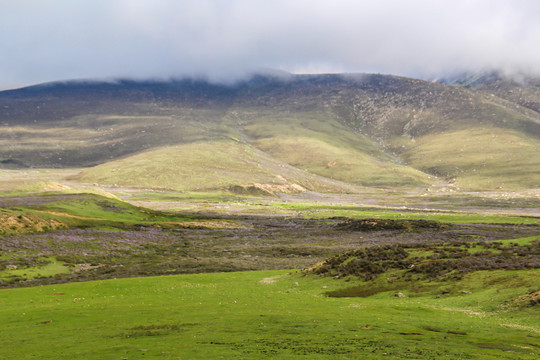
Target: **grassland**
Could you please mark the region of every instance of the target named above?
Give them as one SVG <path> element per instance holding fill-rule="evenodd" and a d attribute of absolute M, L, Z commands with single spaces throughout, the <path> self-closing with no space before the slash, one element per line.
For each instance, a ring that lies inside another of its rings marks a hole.
<path fill-rule="evenodd" d="M 473 256 L 486 250 L 482 244 L 497 243 L 500 248 L 526 247 L 538 242 L 539 217 L 451 210 L 389 208 L 315 202 L 296 202 L 270 197 L 241 196 L 230 192 L 193 193 L 109 188 L 110 196 L 81 193 L 72 181 L 70 190 L 24 194 L 13 188 L 0 198 L 1 212 L 21 226 L 5 228 L 1 238 L 0 276 L 1 290 L 0 358 L 7 359 L 51 358 L 60 359 L 146 358 L 163 359 L 234 358 L 325 359 L 382 358 L 451 359 L 535 359 L 540 349 L 537 295 L 538 268 L 464 272 L 461 277 L 406 277 L 394 268 L 367 281 L 365 274 L 322 276 L 310 271 L 299 271 L 348 252 L 402 244 L 417 259 L 435 256 L 433 248 L 466 249 Z M 407 230 L 383 228 L 367 231 L 342 228 L 349 219 L 426 219 L 437 221 L 438 227 Z M 139 204 L 152 204 L 157 208 L 178 208 L 179 212 L 158 211 L 124 202 L 121 197 Z M 526 198 L 515 207 L 536 206 L 533 198 Z M 39 224 L 54 221 L 62 226 L 44 228 Z M 391 195 L 375 191 L 370 196 L 383 196 L 387 202 Z M 394 193 L 394 202 L 412 195 Z M 500 206 L 499 202 L 484 204 L 488 210 Z M 59 180 L 47 172 L 46 181 Z M 405 293 L 405 298 L 394 297 L 397 292 Z M 369 289 L 369 296 L 357 289 Z M 475 204 L 475 197 L 467 205 Z"/>
<path fill-rule="evenodd" d="M 257 142 L 257 146 L 281 160 L 291 165 L 306 169 L 313 173 L 346 182 L 366 186 L 387 186 L 424 185 L 429 183 L 429 176 L 414 169 L 388 161 L 383 161 L 369 156 L 362 152 L 333 146 L 323 142 L 308 138 L 283 137 L 277 138 L 264 139 Z"/>
<path fill-rule="evenodd" d="M 230 141 L 211 143 L 198 143 L 154 150 L 124 159 L 106 163 L 85 171 L 77 179 L 89 182 L 106 183 L 113 183 L 150 188 L 172 189 L 182 191 L 205 191 L 219 189 L 224 189 L 232 185 L 254 182 L 271 182 L 276 180 L 275 175 L 257 165 L 257 158 L 247 146 Z"/>
<path fill-rule="evenodd" d="M 422 137 L 415 142 L 405 154 L 406 161 L 410 166 L 439 175 L 443 177 L 455 180 L 458 186 L 471 189 L 503 189 L 507 188 L 521 189 L 536 188 L 539 183 L 539 177 L 537 171 L 540 167 L 540 160 L 537 155 L 540 144 L 538 139 L 521 134 L 517 132 L 495 128 L 468 128 L 468 129 Z"/>
<path fill-rule="evenodd" d="M 51 219 L 63 224 L 63 228 L 74 227 L 91 227 L 96 228 L 117 226 L 121 229 L 137 224 L 151 226 L 158 223 L 167 222 L 179 222 L 189 220 L 189 216 L 181 216 L 140 208 L 115 198 L 89 193 L 46 193 L 37 195 L 0 197 L 0 205 L 4 216 L 15 218 L 22 221 L 25 216 L 31 217 L 44 221 Z M 0 230 L 2 234 L 14 234 L 39 232 L 41 230 L 30 227 L 13 229 L 11 232 L 5 219 Z"/>
<path fill-rule="evenodd" d="M 394 158 L 387 153 L 374 141 L 365 135 L 353 132 L 340 122 L 336 115 L 328 111 L 296 112 L 291 116 L 290 112 L 282 113 L 275 111 L 268 114 L 260 114 L 256 120 L 243 126 L 243 131 L 256 147 L 274 157 L 291 165 L 325 177 L 363 186 L 411 186 L 431 183 L 435 181 L 427 175 L 416 170 L 400 164 L 398 159 Z"/>
<path fill-rule="evenodd" d="M 233 110 L 211 123 L 209 133 L 184 137 L 178 137 L 178 144 L 156 147 L 164 142 L 148 142 L 155 145 L 140 147 L 136 154 L 118 154 L 124 156 L 82 171 L 74 180 L 111 185 L 115 184 L 143 188 L 167 189 L 179 191 L 221 191 L 233 186 L 254 184 L 297 184 L 309 190 L 324 192 L 358 192 L 357 186 L 380 187 L 399 187 L 436 186 L 447 183 L 465 190 L 524 190 L 538 187 L 538 170 L 540 162 L 537 149 L 540 145 L 538 138 L 516 130 L 492 126 L 470 126 L 427 134 L 416 138 L 400 135 L 380 143 L 341 124 L 330 112 L 296 112 L 293 117 L 288 113 L 268 115 L 264 110 L 241 110 Z M 131 127 L 141 124 L 128 122 L 131 132 L 141 131 L 143 138 L 156 135 L 146 135 L 146 131 L 155 132 L 162 128 L 143 130 Z M 246 120 L 231 121 L 232 114 L 251 116 Z M 113 147 L 125 148 L 118 140 L 114 140 Z"/>
<path fill-rule="evenodd" d="M 459 223 L 474 223 L 479 224 L 483 223 L 524 224 L 538 224 L 539 220 L 537 216 L 529 216 L 495 213 L 491 213 L 489 210 L 485 213 L 474 211 L 438 210 L 424 210 L 417 208 L 411 208 L 403 207 L 399 209 L 394 208 L 372 207 L 347 205 L 315 204 L 283 203 L 274 205 L 279 209 L 287 210 L 294 212 L 300 211 L 305 218 L 322 219 L 334 217 L 363 218 L 398 219 L 406 219 L 419 220 L 424 219 L 444 222 Z"/>
<path fill-rule="evenodd" d="M 451 286 L 469 290 L 465 293 L 436 296 L 445 292 L 449 284 L 441 284 L 430 292 L 412 297 L 396 298 L 393 291 L 379 293 L 369 297 L 343 298 L 329 297 L 324 294 L 354 283 L 281 271 L 251 272 L 191 275 L 112 280 L 17 289 L 1 290 L 2 337 L 0 355 L 4 359 L 52 358 L 59 359 L 96 359 L 113 358 L 136 359 L 206 359 L 210 358 L 349 359 L 357 358 L 386 359 L 414 358 L 419 359 L 536 359 L 540 348 L 537 309 L 528 305 L 527 297 L 537 284 L 538 271 L 478 272 Z"/>
<path fill-rule="evenodd" d="M 302 170 L 274 158 L 252 146 L 233 140 L 195 143 L 163 148 L 146 152 L 123 159 L 109 162 L 85 170 L 69 179 L 80 182 L 104 184 L 113 184 L 138 188 L 196 192 L 226 191 L 232 188 L 260 186 L 259 192 L 254 195 L 261 195 L 261 191 L 267 195 L 277 192 L 299 192 L 307 190 L 338 193 L 357 192 L 355 185 L 337 181 Z"/>
<path fill-rule="evenodd" d="M 109 104 L 96 105 L 98 113 L 91 109 L 83 110 L 84 105 L 73 114 L 70 107 L 78 107 L 73 103 L 59 105 L 58 112 L 66 111 L 70 113 L 58 122 L 57 115 L 50 119 L 44 113 L 30 117 L 41 122 L 28 124 L 20 118 L 13 120 L 17 125 L 3 127 L 0 131 L 1 136 L 0 145 L 2 152 L 1 166 L 7 168 L 18 168 L 41 167 L 51 168 L 84 167 L 95 165 L 150 149 L 183 143 L 223 138 L 222 130 L 219 126 L 219 119 L 223 116 L 223 112 L 210 109 L 190 109 L 176 108 L 172 110 L 166 106 L 157 107 L 140 104 L 129 104 L 130 110 L 122 109 L 126 104 L 117 104 L 113 101 Z M 100 113 L 105 109 L 114 108 L 111 112 Z"/>
<path fill-rule="evenodd" d="M 223 133 L 227 133 L 227 139 L 188 143 L 146 151 L 123 159 L 108 162 L 83 171 L 76 179 L 81 181 L 134 186 L 144 188 L 170 189 L 180 191 L 196 191 L 223 190 L 232 186 L 259 183 L 267 185 L 280 184 L 297 184 L 309 190 L 324 192 L 358 192 L 353 186 L 415 186 L 437 183 L 437 179 L 403 164 L 385 152 L 372 140 L 365 136 L 350 132 L 329 113 L 319 112 L 300 112 L 291 117 L 286 113 L 274 113 L 270 115 L 258 110 L 250 121 L 244 121 L 240 127 L 231 117 L 242 110 L 231 110 L 224 118 Z"/>

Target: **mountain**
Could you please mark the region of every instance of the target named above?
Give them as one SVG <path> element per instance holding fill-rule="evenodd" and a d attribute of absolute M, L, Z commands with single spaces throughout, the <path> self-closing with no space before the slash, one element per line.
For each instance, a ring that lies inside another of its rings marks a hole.
<path fill-rule="evenodd" d="M 231 85 L 215 84 L 200 80 L 87 82 L 81 81 L 45 84 L 16 90 L 0 92 L 0 165 L 6 168 L 41 167 L 84 167 L 76 179 L 89 182 L 172 189 L 183 191 L 229 189 L 243 190 L 353 192 L 357 186 L 395 187 L 427 186 L 446 183 L 469 189 L 520 189 L 540 187 L 540 89 L 532 82 L 523 85 L 484 80 L 446 84 L 393 76 L 372 74 L 290 75 L 262 75 Z"/>
<path fill-rule="evenodd" d="M 494 72 L 486 72 L 488 73 L 470 74 L 462 74 L 451 79 L 447 79 L 444 83 L 462 86 L 471 89 L 480 94 L 495 101 L 502 106 L 507 107 L 513 111 L 519 112 L 529 117 L 538 123 L 538 113 L 540 113 L 540 78 L 523 75 L 506 76 L 500 73 Z"/>

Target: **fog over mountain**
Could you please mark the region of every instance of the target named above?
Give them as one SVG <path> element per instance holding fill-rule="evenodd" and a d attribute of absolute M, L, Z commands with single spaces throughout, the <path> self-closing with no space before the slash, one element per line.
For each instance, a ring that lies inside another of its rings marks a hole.
<path fill-rule="evenodd" d="M 198 76 L 224 81 L 234 80 L 265 68 L 279 69 L 297 73 L 348 72 L 388 73 L 413 77 L 430 78 L 456 72 L 498 69 L 508 73 L 527 73 L 540 74 L 540 52 L 537 45 L 540 41 L 540 3 L 536 1 L 468 0 L 445 1 L 435 0 L 325 1 L 319 0 L 275 1 L 161 0 L 110 0 L 104 1 L 20 0 L 0 2 L 0 89 L 19 87 L 47 81 L 78 78 L 105 78 L 128 77 L 132 78 Z"/>

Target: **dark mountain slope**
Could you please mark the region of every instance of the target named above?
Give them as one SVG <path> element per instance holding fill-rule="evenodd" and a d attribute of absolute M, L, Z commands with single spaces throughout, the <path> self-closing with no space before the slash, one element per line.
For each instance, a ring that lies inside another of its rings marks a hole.
<path fill-rule="evenodd" d="M 512 100 L 473 89 L 385 75 L 291 75 L 287 76 L 255 76 L 250 80 L 231 85 L 210 84 L 204 81 L 186 80 L 163 82 L 73 82 L 48 84 L 0 93 L 0 159 L 5 166 L 72 167 L 90 166 L 122 158 L 115 168 L 114 179 L 102 173 L 93 177 L 91 169 L 85 172 L 85 179 L 99 178 L 102 182 L 119 182 L 127 175 L 122 172 L 130 164 L 129 156 L 137 154 L 139 164 L 146 151 L 164 149 L 158 157 L 165 159 L 168 152 L 180 145 L 186 155 L 190 149 L 205 148 L 209 155 L 201 164 L 211 162 L 213 147 L 217 153 L 225 142 L 232 141 L 252 149 L 260 156 L 320 175 L 349 183 L 372 186 L 415 186 L 434 182 L 425 172 L 448 179 L 480 178 L 465 185 L 472 187 L 500 186 L 499 182 L 519 187 L 531 187 L 531 181 L 516 175 L 518 167 L 531 169 L 532 183 L 539 174 L 534 169 L 540 162 L 536 149 L 539 145 L 540 129 L 534 110 Z M 176 155 L 176 163 L 165 165 L 173 174 L 185 165 Z M 497 144 L 495 153 L 490 150 L 495 136 L 505 140 Z M 494 171 L 501 180 L 484 182 Z M 525 162 L 516 163 L 514 156 L 525 157 Z M 159 172 L 160 164 L 153 164 L 151 171 Z M 196 166 L 190 172 L 206 171 Z M 281 176 L 274 168 L 268 174 Z M 224 187 L 236 183 L 223 180 Z M 456 137 L 464 142 L 457 148 Z M 465 146 L 470 139 L 476 146 Z M 511 160 L 506 168 L 499 165 Z M 456 162 L 457 150 L 460 160 Z"/>
<path fill-rule="evenodd" d="M 0 120 L 4 127 L 2 147 L 3 155 L 27 166 L 42 167 L 73 167 L 94 165 L 116 158 L 159 146 L 217 137 L 220 132 L 217 125 L 234 97 L 234 89 L 199 81 L 185 80 L 168 82 L 146 82 L 120 81 L 115 83 L 83 82 L 53 83 L 0 93 Z"/>
<path fill-rule="evenodd" d="M 529 76 L 518 76 L 512 77 L 503 75 L 498 73 L 483 73 L 479 74 L 466 74 L 447 80 L 446 83 L 484 92 L 498 97 L 507 100 L 512 103 L 526 108 L 540 114 L 540 78 Z"/>
<path fill-rule="evenodd" d="M 347 125 L 370 136 L 382 139 L 403 135 L 416 137 L 435 132 L 440 132 L 464 126 L 480 126 L 485 125 L 534 130 L 535 135 L 540 135 L 540 127 L 536 127 L 527 119 L 464 88 L 393 76 L 360 74 L 361 75 L 299 75 L 283 80 L 271 78 L 262 78 L 252 83 L 247 83 L 238 91 L 237 103 L 250 107 L 269 107 L 276 109 L 295 111 L 312 111 L 316 109 L 330 109 Z"/>

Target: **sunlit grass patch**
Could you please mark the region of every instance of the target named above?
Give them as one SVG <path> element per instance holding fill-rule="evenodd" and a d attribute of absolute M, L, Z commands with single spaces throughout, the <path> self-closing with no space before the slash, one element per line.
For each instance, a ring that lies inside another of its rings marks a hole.
<path fill-rule="evenodd" d="M 66 266 L 63 262 L 57 261 L 54 257 L 46 258 L 42 258 L 38 257 L 36 260 L 38 265 L 25 264 L 15 265 L 8 265 L 3 267 L 3 270 L 0 270 L 0 279 L 5 281 L 6 280 L 20 279 L 21 280 L 29 280 L 41 277 L 51 277 L 57 274 L 64 274 L 70 272 L 70 268 Z"/>
<path fill-rule="evenodd" d="M 287 271 L 253 272 L 126 279 L 48 286 L 22 289 L 2 290 L 1 330 L 10 340 L 2 343 L 0 354 L 4 359 L 23 359 L 35 357 L 66 359 L 78 358 L 97 359 L 118 357 L 168 359 L 178 358 L 203 359 L 215 357 L 253 359 L 268 357 L 291 359 L 358 359 L 398 359 L 406 357 L 420 359 L 452 359 L 468 357 L 482 359 L 535 359 L 540 345 L 540 337 L 537 326 L 531 318 L 536 310 L 530 307 L 502 309 L 498 306 L 526 292 L 535 275 L 524 271 L 508 274 L 520 283 L 510 283 L 504 272 L 471 274 L 467 283 L 456 285 L 456 289 L 468 289 L 470 293 L 455 292 L 435 298 L 437 283 L 428 291 L 415 297 L 396 298 L 393 291 L 382 292 L 365 298 L 326 297 L 324 293 L 349 286 L 345 281 L 298 275 Z"/>
<path fill-rule="evenodd" d="M 497 223 L 520 224 L 536 224 L 540 223 L 540 217 L 530 216 L 520 216 L 500 214 L 485 214 L 477 212 L 473 212 L 450 210 L 423 210 L 405 207 L 400 211 L 395 209 L 379 207 L 375 208 L 368 206 L 339 205 L 308 203 L 281 203 L 277 202 L 272 204 L 274 207 L 300 211 L 304 217 L 320 219 L 336 217 L 345 217 L 357 219 L 366 218 L 395 219 L 406 219 L 419 220 L 423 219 L 443 222 L 460 223 Z"/>
<path fill-rule="evenodd" d="M 538 170 L 540 166 L 540 157 L 538 156 L 539 140 L 514 130 L 490 127 L 476 127 L 450 132 L 429 135 L 419 138 L 404 155 L 406 160 L 409 165 L 421 170 L 450 179 L 455 179 L 458 185 L 464 188 L 479 189 L 513 189 L 534 188 L 538 187 Z"/>
<path fill-rule="evenodd" d="M 383 152 L 372 154 L 366 153 L 360 149 L 352 147 L 335 145 L 315 138 L 283 136 L 259 139 L 254 145 L 266 152 L 287 163 L 297 167 L 306 169 L 314 173 L 330 178 L 364 186 L 416 186 L 429 183 L 433 181 L 429 176 L 415 169 L 399 164 Z"/>

